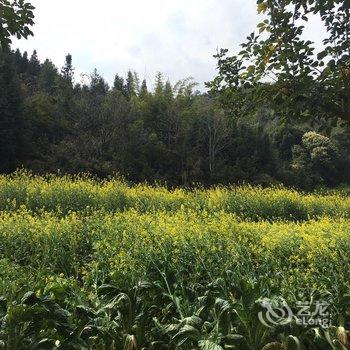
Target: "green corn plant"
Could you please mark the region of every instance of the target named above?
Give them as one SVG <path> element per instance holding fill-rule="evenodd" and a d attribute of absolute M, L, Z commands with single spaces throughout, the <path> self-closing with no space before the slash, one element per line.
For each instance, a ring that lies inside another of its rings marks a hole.
<path fill-rule="evenodd" d="M 25 294 L 20 303 L 8 305 L 4 299 L 1 300 L 0 337 L 2 348 L 8 350 L 18 350 L 55 349 L 59 348 L 70 349 L 87 349 L 87 345 L 78 335 L 74 326 L 69 321 L 69 312 L 61 307 L 48 296 L 38 298 L 33 291 Z"/>
<path fill-rule="evenodd" d="M 154 318 L 155 326 L 156 330 L 162 335 L 165 340 L 161 341 L 157 341 L 152 344 L 156 349 L 161 344 L 169 349 L 191 349 L 195 348 L 204 349 L 214 349 L 233 348 L 242 341 L 243 337 L 236 332 L 231 323 L 232 305 L 226 300 L 217 296 L 222 294 L 222 279 L 218 278 L 206 286 L 195 285 L 189 286 L 184 290 L 180 284 L 175 283 L 172 285 L 168 282 L 167 275 L 163 272 L 161 275 L 164 282 L 164 291 L 163 295 L 168 296 L 169 303 L 165 309 L 170 309 L 172 305 L 177 317 L 172 318 L 173 323 L 164 324 L 158 318 Z M 187 289 L 205 290 L 205 286 L 207 288 L 205 295 L 196 298 L 188 302 L 189 294 Z"/>
<path fill-rule="evenodd" d="M 149 319 L 146 305 L 141 298 L 141 293 L 148 287 L 148 283 L 140 283 L 128 293 L 120 291 L 116 286 L 109 284 L 104 284 L 98 289 L 99 297 L 100 297 L 98 306 L 96 310 L 85 306 L 80 305 L 77 309 L 78 316 L 87 320 L 81 334 L 82 338 L 90 344 L 102 349 L 114 349 L 133 350 L 144 349 L 146 342 L 146 328 L 148 319 Z"/>
<path fill-rule="evenodd" d="M 217 298 L 213 306 L 209 304 L 208 298 L 199 298 L 198 309 L 193 315 L 185 317 L 181 319 L 174 319 L 175 323 L 167 325 L 156 324 L 161 330 L 169 335 L 168 348 L 185 349 L 191 349 L 195 348 L 204 349 L 225 349 L 234 348 L 235 345 L 240 343 L 243 337 L 235 332 L 235 329 L 232 327 L 230 314 L 231 310 L 231 305 L 225 300 Z"/>

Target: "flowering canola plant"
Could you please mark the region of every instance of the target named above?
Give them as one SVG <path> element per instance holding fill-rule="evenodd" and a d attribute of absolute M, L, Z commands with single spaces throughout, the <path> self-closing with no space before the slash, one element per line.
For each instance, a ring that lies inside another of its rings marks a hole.
<path fill-rule="evenodd" d="M 98 180 L 86 175 L 41 177 L 21 171 L 11 175 L 0 175 L 0 309 L 0 343 L 12 349 L 35 348 L 40 344 L 48 348 L 107 349 L 153 349 L 152 344 L 163 344 L 166 349 L 228 348 L 246 350 L 274 348 L 287 350 L 290 341 L 303 345 L 306 350 L 311 342 L 316 349 L 344 348 L 349 341 L 345 324 L 350 311 L 348 307 L 350 259 L 350 199 L 345 191 L 305 193 L 281 187 L 264 188 L 248 186 L 181 189 L 170 189 L 142 184 L 132 186 L 119 179 Z M 315 293 L 332 296 L 337 310 L 333 321 L 342 320 L 339 327 L 322 336 L 323 329 L 304 331 L 305 339 L 290 327 L 281 341 L 282 333 L 264 329 L 256 320 L 257 299 L 276 295 L 290 302 L 307 301 Z M 29 326 L 33 333 L 24 333 Z M 232 340 L 241 342 L 232 346 Z"/>

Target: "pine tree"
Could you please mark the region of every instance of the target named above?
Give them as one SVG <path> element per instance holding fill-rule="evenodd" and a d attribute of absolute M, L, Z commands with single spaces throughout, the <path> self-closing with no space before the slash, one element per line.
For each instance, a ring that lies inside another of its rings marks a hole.
<path fill-rule="evenodd" d="M 135 85 L 134 74 L 133 74 L 130 69 L 127 74 L 126 85 L 126 92 L 128 97 L 130 97 L 136 95 L 136 91 Z"/>
<path fill-rule="evenodd" d="M 73 85 L 73 81 L 74 69 L 72 63 L 72 57 L 69 53 L 65 58 L 65 63 L 61 70 L 61 74 L 57 77 L 56 82 L 57 105 L 58 115 L 58 123 L 60 126 L 58 130 L 58 138 L 61 138 L 65 131 L 64 129 L 67 120 L 71 120 L 74 119 L 75 111 L 74 94 Z"/>
<path fill-rule="evenodd" d="M 22 56 L 22 59 L 20 69 L 20 74 L 25 74 L 27 73 L 29 64 L 28 53 L 29 52 L 25 51 Z"/>
<path fill-rule="evenodd" d="M 164 95 L 167 100 L 172 100 L 174 96 L 173 95 L 173 89 L 171 84 L 169 80 L 167 80 L 167 81 L 164 88 Z"/>
<path fill-rule="evenodd" d="M 17 71 L 17 73 L 19 73 L 20 75 L 21 71 L 20 73 L 20 68 L 22 64 L 22 55 L 19 49 L 17 49 L 14 53 L 14 64 Z"/>
<path fill-rule="evenodd" d="M 17 73 L 23 82 L 28 83 L 28 78 L 29 62 L 28 55 L 27 51 L 25 51 L 22 56 L 22 54 L 19 49 L 17 49 L 14 54 L 13 59 L 14 65 Z"/>
<path fill-rule="evenodd" d="M 142 99 L 144 99 L 148 96 L 148 92 L 147 83 L 145 79 L 142 82 L 141 86 L 140 91 L 139 97 Z"/>
<path fill-rule="evenodd" d="M 104 95 L 108 93 L 109 87 L 107 83 L 106 83 L 103 77 L 99 75 L 97 70 L 96 67 L 90 77 L 91 81 L 90 82 L 90 91 L 96 94 Z"/>
<path fill-rule="evenodd" d="M 163 94 L 164 88 L 163 74 L 160 72 L 159 71 L 156 75 L 155 80 L 155 94 L 159 96 Z"/>
<path fill-rule="evenodd" d="M 41 71 L 39 75 L 38 82 L 39 89 L 48 93 L 53 93 L 56 87 L 56 83 L 58 76 L 57 68 L 55 66 L 49 59 L 46 59 L 44 63 L 42 65 Z"/>
<path fill-rule="evenodd" d="M 37 80 L 40 73 L 41 66 L 38 57 L 37 52 L 38 51 L 34 50 L 29 61 L 28 66 L 27 72 L 28 82 L 31 88 L 35 90 L 37 86 Z"/>
<path fill-rule="evenodd" d="M 117 74 L 116 75 L 114 81 L 113 90 L 116 91 L 121 92 L 119 93 L 125 94 L 125 90 L 126 90 L 124 83 L 124 79 Z"/>
<path fill-rule="evenodd" d="M 134 82 L 134 86 L 136 94 L 139 95 L 140 93 L 140 80 L 137 72 L 135 71 L 133 72 Z"/>
<path fill-rule="evenodd" d="M 65 64 L 62 68 L 61 70 L 61 74 L 63 78 L 66 82 L 72 86 L 73 86 L 74 69 L 72 63 L 72 56 L 71 54 L 67 54 L 65 60 Z"/>
<path fill-rule="evenodd" d="M 20 165 L 19 161 L 24 159 L 23 150 L 23 138 L 25 137 L 24 130 L 25 132 L 20 84 L 15 68 L 12 55 L 9 50 L 0 48 L 0 92 L 1 90 L 0 100 L 0 171 L 7 172 L 15 170 L 16 167 Z"/>

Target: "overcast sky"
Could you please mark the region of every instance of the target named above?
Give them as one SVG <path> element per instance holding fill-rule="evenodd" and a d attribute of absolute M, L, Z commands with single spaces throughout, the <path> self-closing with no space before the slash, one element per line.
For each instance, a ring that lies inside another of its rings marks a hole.
<path fill-rule="evenodd" d="M 255 0 L 106 0 L 102 1 L 88 0 L 30 0 L 36 8 L 35 15 L 34 37 L 27 40 L 14 41 L 13 47 L 31 52 L 36 47 L 40 59 L 50 58 L 59 68 L 63 65 L 65 54 L 71 53 L 76 71 L 76 82 L 80 82 L 80 73 L 90 73 L 95 67 L 108 82 L 112 84 L 115 73 L 125 75 L 129 68 L 136 71 L 151 84 L 156 72 L 160 71 L 173 82 L 191 75 L 203 88 L 203 83 L 214 77 L 216 63 L 213 57 L 218 47 L 236 49 L 249 33 L 253 31 L 258 20 Z M 310 30 L 311 37 L 318 38 L 320 29 L 318 23 L 313 23 Z"/>

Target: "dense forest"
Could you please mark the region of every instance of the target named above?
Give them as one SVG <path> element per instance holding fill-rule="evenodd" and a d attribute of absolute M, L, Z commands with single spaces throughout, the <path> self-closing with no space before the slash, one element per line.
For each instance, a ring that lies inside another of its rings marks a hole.
<path fill-rule="evenodd" d="M 223 107 L 220 99 L 213 94 L 206 94 L 193 91 L 195 85 L 191 79 L 185 79 L 173 85 L 159 73 L 155 78 L 154 89 L 150 91 L 145 80 L 141 82 L 136 72 L 128 71 L 126 78 L 116 75 L 113 87 L 109 86 L 96 70 L 89 77 L 89 85 L 74 84 L 74 70 L 71 55 L 67 55 L 65 65 L 59 70 L 49 59 L 40 63 L 35 50 L 30 58 L 26 52 L 2 50 L 0 58 L 0 89 L 1 133 L 0 144 L 1 172 L 11 172 L 20 167 L 28 168 L 36 173 L 53 172 L 75 173 L 86 172 L 102 177 L 118 173 L 133 182 L 157 180 L 172 185 L 180 185 L 247 182 L 265 184 L 282 182 L 287 185 L 309 189 L 319 185 L 333 186 L 350 182 L 350 126 L 341 120 L 312 117 L 303 121 L 287 119 L 267 107 L 259 106 L 248 115 L 233 115 Z"/>
<path fill-rule="evenodd" d="M 113 86 L 109 86 L 96 69 L 78 84 L 75 80 L 73 57 L 68 53 L 63 67 L 56 67 L 49 58 L 40 63 L 36 50 L 31 54 L 11 49 L 11 36 L 26 37 L 32 34 L 29 28 L 33 23 L 33 7 L 28 3 L 3 3 L 3 21 L 8 25 L 2 25 L 0 56 L 0 172 L 9 173 L 23 167 L 38 173 L 90 173 L 102 178 L 117 174 L 132 182 L 157 181 L 170 186 L 181 186 L 241 183 L 245 182 L 266 185 L 279 183 L 307 190 L 323 186 L 332 187 L 350 183 L 350 42 L 350 5 L 348 1 L 328 1 L 319 3 L 311 1 L 266 2 L 257 0 L 258 10 L 266 18 L 241 46 L 242 50 L 236 56 L 228 57 L 228 50 L 222 49 L 216 54 L 218 74 L 207 86 L 207 93 L 196 91 L 196 83 L 190 77 L 174 84 L 160 73 L 155 76 L 152 90 L 132 69 L 124 76 L 116 74 Z M 329 34 L 320 53 L 314 52 L 313 43 L 302 36 L 309 15 L 319 16 Z M 294 10 L 287 6 L 293 2 Z"/>

